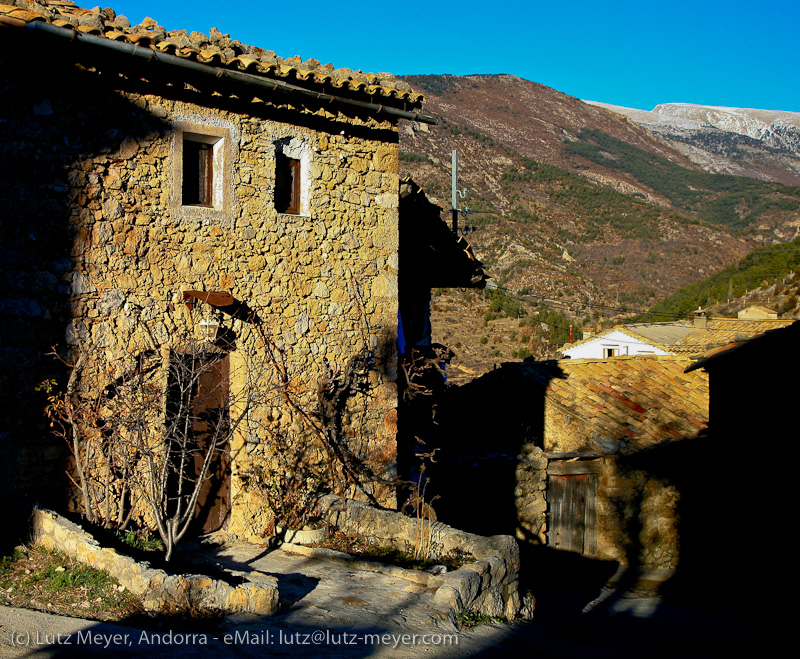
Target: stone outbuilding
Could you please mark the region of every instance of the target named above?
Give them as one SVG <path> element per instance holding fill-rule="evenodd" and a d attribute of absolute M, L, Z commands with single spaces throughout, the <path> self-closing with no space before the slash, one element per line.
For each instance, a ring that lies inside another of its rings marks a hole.
<path fill-rule="evenodd" d="M 510 363 L 462 387 L 455 388 L 437 411 L 437 423 L 447 430 L 440 439 L 442 466 L 433 477 L 448 480 L 441 492 L 444 520 L 483 533 L 516 533 L 518 540 L 670 574 L 682 564 L 682 516 L 686 503 L 687 479 L 694 473 L 689 456 L 705 445 L 704 433 L 708 424 L 708 379 L 700 372 L 683 373 L 693 360 L 672 356 L 639 356 L 598 360 L 590 359 Z M 446 509 L 445 500 L 458 501 L 458 510 Z M 460 509 L 470 512 L 458 518 Z"/>
<path fill-rule="evenodd" d="M 35 387 L 45 379 L 66 387 L 67 373 L 49 351 L 74 364 L 83 350 L 95 357 L 94 385 L 122 381 L 143 364 L 169 390 L 168 365 L 185 362 L 184 337 L 201 337 L 216 360 L 211 379 L 220 399 L 204 401 L 203 413 L 227 406 L 226 418 L 240 421 L 220 469 L 216 526 L 244 535 L 262 535 L 272 520 L 261 467 L 280 455 L 275 436 L 294 446 L 319 434 L 326 408 L 332 416 L 327 427 L 359 467 L 348 474 L 350 493 L 393 506 L 396 444 L 399 224 L 398 121 L 435 122 L 420 112 L 422 97 L 388 74 L 373 75 L 295 58 L 283 59 L 212 29 L 210 35 L 166 30 L 150 18 L 136 26 L 110 9 L 84 9 L 66 0 L 21 0 L 0 6 L 0 64 L 3 243 L 0 270 L 0 360 L 3 409 L 0 425 L 3 501 L 59 501 L 64 445 L 51 437 L 42 413 L 48 398 Z M 317 442 L 296 464 L 309 465 L 331 461 Z M 253 376 L 252 364 L 261 360 L 264 370 Z M 284 472 L 301 479 L 292 466 Z"/>
<path fill-rule="evenodd" d="M 741 310 L 737 312 L 737 317 L 741 319 L 768 320 L 773 319 L 777 319 L 778 315 L 777 311 L 758 305 L 753 305 Z"/>
<path fill-rule="evenodd" d="M 535 379 L 544 386 L 544 428 L 540 451 L 531 446 L 522 446 L 526 459 L 517 467 L 519 524 L 523 535 L 531 534 L 549 546 L 630 565 L 674 571 L 680 563 L 680 486 L 673 481 L 675 460 L 659 458 L 667 444 L 696 441 L 708 424 L 708 378 L 682 372 L 691 361 L 680 357 L 639 357 L 632 358 L 562 361 L 549 365 L 523 364 L 523 377 Z M 536 484 L 537 476 L 546 478 L 544 491 Z"/>

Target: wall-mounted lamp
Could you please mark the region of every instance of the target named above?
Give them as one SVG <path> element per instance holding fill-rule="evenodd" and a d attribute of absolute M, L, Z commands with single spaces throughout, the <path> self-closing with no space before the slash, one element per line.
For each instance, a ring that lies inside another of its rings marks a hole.
<path fill-rule="evenodd" d="M 221 312 L 217 316 L 209 319 L 201 319 L 197 326 L 200 338 L 206 341 L 212 342 L 216 341 L 220 329 L 222 317 Z"/>

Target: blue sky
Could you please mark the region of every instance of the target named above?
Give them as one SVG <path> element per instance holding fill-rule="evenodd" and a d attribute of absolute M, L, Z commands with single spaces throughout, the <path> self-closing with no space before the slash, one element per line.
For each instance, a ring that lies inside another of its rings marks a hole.
<path fill-rule="evenodd" d="M 198 30 L 207 34 L 212 26 L 245 43 L 276 51 L 278 56 L 312 58 L 341 67 L 396 74 L 445 73 L 460 75 L 476 73 L 508 73 L 538 82 L 577 97 L 648 110 L 665 101 L 780 110 L 800 111 L 800 0 L 704 1 L 560 0 L 429 2 L 319 2 L 315 0 L 288 2 L 239 0 L 229 5 L 216 1 L 159 2 L 155 0 L 111 0 L 109 4 L 136 24 L 148 15 L 168 29 Z"/>

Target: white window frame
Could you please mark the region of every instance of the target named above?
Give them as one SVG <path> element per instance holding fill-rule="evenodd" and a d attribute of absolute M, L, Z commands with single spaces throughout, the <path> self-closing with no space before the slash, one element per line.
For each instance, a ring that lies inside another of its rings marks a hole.
<path fill-rule="evenodd" d="M 233 142 L 230 129 L 226 126 L 206 124 L 193 121 L 178 121 L 174 126 L 172 155 L 173 161 L 172 209 L 180 219 L 194 219 L 206 221 L 230 221 L 233 196 Z M 212 169 L 211 204 L 183 204 L 183 149 L 185 141 L 199 142 L 212 145 Z"/>

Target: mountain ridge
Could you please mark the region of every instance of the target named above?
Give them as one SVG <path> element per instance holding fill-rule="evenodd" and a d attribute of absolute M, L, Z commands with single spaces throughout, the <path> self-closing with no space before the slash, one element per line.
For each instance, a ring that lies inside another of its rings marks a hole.
<path fill-rule="evenodd" d="M 473 210 L 463 223 L 480 229 L 469 236 L 497 280 L 516 290 L 529 287 L 544 295 L 610 301 L 620 299 L 640 308 L 733 262 L 757 246 L 792 239 L 796 233 L 796 210 L 800 205 L 800 192 L 750 179 L 716 177 L 689 160 L 666 141 L 630 119 L 536 83 L 509 75 L 479 75 L 472 76 L 426 75 L 403 77 L 412 88 L 427 94 L 426 110 L 441 117 L 438 127 L 411 122 L 400 129 L 401 173 L 412 176 L 435 202 L 449 209 L 451 151 L 460 150 L 460 185 L 469 189 L 462 205 Z M 719 217 L 730 224 L 720 226 Z"/>
<path fill-rule="evenodd" d="M 765 180 L 775 181 L 788 185 L 800 185 L 800 112 L 728 107 L 682 103 L 663 103 L 648 111 L 586 100 L 590 105 L 603 108 L 628 118 L 666 140 L 674 148 L 698 165 L 712 172 L 751 176 Z"/>
<path fill-rule="evenodd" d="M 596 326 L 619 322 L 636 311 L 643 311 L 682 288 L 736 263 L 755 248 L 790 241 L 800 233 L 800 189 L 779 183 L 715 173 L 680 150 L 685 146 L 618 112 L 594 106 L 540 84 L 503 74 L 470 76 L 426 75 L 402 77 L 414 90 L 426 93 L 426 111 L 440 118 L 437 127 L 408 121 L 400 130 L 400 174 L 412 176 L 434 203 L 450 210 L 451 150 L 459 150 L 460 188 L 466 188 L 460 224 L 497 288 L 487 293 L 436 291 L 433 307 L 434 338 L 452 347 L 465 377 L 485 371 L 499 360 L 527 357 L 552 358 L 561 343 L 584 323 Z M 712 128 L 725 140 L 738 139 L 746 150 L 759 141 Z M 763 148 L 777 158 L 776 168 L 785 166 L 777 149 Z M 683 119 L 684 124 L 695 130 L 697 121 Z"/>

